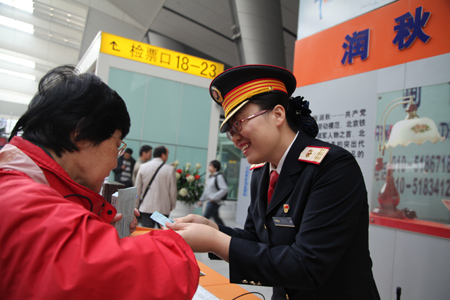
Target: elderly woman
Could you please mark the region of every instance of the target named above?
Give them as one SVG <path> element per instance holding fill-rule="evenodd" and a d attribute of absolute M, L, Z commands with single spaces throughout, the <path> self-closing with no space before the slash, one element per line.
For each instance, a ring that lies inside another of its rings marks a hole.
<path fill-rule="evenodd" d="M 371 268 L 372 264 L 368 248 L 368 211 L 367 194 L 360 168 L 352 155 L 340 147 L 315 139 L 318 132 L 317 124 L 310 114 L 309 103 L 301 97 L 290 98 L 296 86 L 295 76 L 286 69 L 264 65 L 246 65 L 227 70 L 214 79 L 210 87 L 210 93 L 214 100 L 224 106 L 225 118 L 220 132 L 226 132 L 229 138 L 253 166 L 251 185 L 251 201 L 245 226 L 241 229 L 218 225 L 200 216 L 190 215 L 176 220 L 175 224 L 165 224 L 170 228 L 178 231 L 196 252 L 211 252 L 229 262 L 230 281 L 234 283 L 273 286 L 273 299 L 299 299 L 303 300 L 324 299 L 366 300 L 379 299 Z"/>
<path fill-rule="evenodd" d="M 0 229 L 0 264 L 1 276 L 0 299 L 191 299 L 198 287 L 199 269 L 192 251 L 179 235 L 171 231 L 154 231 L 143 235 L 119 239 L 116 229 L 109 223 L 117 220 L 116 211 L 99 193 L 103 182 L 117 163 L 117 156 L 125 150 L 124 138 L 129 132 L 130 118 L 125 104 L 121 97 L 93 74 L 78 74 L 72 66 L 62 66 L 49 71 L 39 83 L 39 90 L 31 101 L 27 111 L 18 121 L 11 135 L 10 142 L 0 151 L 0 188 L 2 195 L 0 206 L 2 217 Z M 133 221 L 131 231 L 135 229 L 137 222 Z"/>

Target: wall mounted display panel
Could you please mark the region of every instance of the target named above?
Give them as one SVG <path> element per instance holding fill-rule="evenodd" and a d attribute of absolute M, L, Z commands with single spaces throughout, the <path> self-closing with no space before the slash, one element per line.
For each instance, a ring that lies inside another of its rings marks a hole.
<path fill-rule="evenodd" d="M 109 79 L 108 84 L 123 98 L 127 105 L 127 107 L 131 120 L 131 127 L 127 139 L 134 139 L 139 140 L 142 135 L 142 126 L 138 126 L 143 122 L 146 102 L 144 101 L 147 91 L 147 76 L 142 74 L 122 70 L 115 68 L 110 68 Z"/>
<path fill-rule="evenodd" d="M 178 125 L 178 140 L 176 144 L 194 147 L 207 147 L 209 131 L 209 118 L 204 118 L 210 115 L 213 102 L 210 97 L 207 89 L 189 85 L 183 83 L 178 116 L 179 114 Z"/>
<path fill-rule="evenodd" d="M 447 82 L 430 86 L 423 86 L 397 91 L 378 94 L 377 103 L 377 115 L 376 119 L 382 121 L 383 112 L 394 99 L 404 99 L 410 95 L 414 98 L 414 102 L 417 106 L 417 118 L 405 120 L 407 114 L 404 110 L 409 107 L 406 99 L 404 103 L 392 108 L 386 116 L 385 123 L 377 124 L 375 135 L 376 144 L 374 150 L 376 155 L 373 161 L 373 166 L 377 164 L 377 159 L 385 165 L 380 170 L 374 169 L 374 179 L 372 187 L 372 207 L 380 207 L 383 203 L 383 190 L 388 182 L 388 177 L 393 179 L 392 191 L 396 191 L 397 202 L 396 209 L 401 210 L 408 219 L 412 219 L 446 224 L 450 224 L 450 214 L 443 200 L 450 198 L 450 141 L 445 139 L 448 135 L 448 116 L 450 116 L 450 88 Z M 408 133 L 419 136 L 432 131 L 431 126 L 436 126 L 436 138 L 432 140 L 421 140 L 419 144 L 405 140 L 406 143 L 397 144 L 393 142 L 395 137 L 394 126 L 401 126 L 404 123 L 406 127 L 402 134 L 405 139 Z M 388 146 L 383 156 L 383 144 Z M 415 124 L 406 125 L 412 122 Z"/>
<path fill-rule="evenodd" d="M 147 91 L 145 101 L 146 103 L 142 126 L 143 126 L 143 130 L 142 139 L 152 141 L 158 141 L 162 144 L 177 144 L 177 140 L 180 114 L 180 99 L 182 91 L 182 83 L 152 76 L 148 76 L 147 87 Z"/>

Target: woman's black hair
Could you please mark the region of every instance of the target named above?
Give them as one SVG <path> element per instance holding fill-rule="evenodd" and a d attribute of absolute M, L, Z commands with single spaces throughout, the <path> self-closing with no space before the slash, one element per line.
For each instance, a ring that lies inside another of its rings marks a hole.
<path fill-rule="evenodd" d="M 72 152 L 79 150 L 71 138 L 71 134 L 75 133 L 75 141 L 86 140 L 92 141 L 96 145 L 111 137 L 116 129 L 122 132 L 121 140 L 129 133 L 131 123 L 125 102 L 116 92 L 105 84 L 98 76 L 88 73 L 80 74 L 74 66 L 64 65 L 51 70 L 40 80 L 38 90 L 31 101 L 25 114 L 19 119 L 11 133 L 10 140 L 21 131 L 23 138 L 42 147 L 52 149 L 59 158 L 66 151 Z"/>
<path fill-rule="evenodd" d="M 311 115 L 311 111 L 309 108 L 309 102 L 305 100 L 302 96 L 289 98 L 288 94 L 271 92 L 272 93 L 261 94 L 254 97 L 249 103 L 257 104 L 261 110 L 272 109 L 277 105 L 281 105 L 285 108 L 287 122 L 290 128 L 295 132 L 297 132 L 301 130 L 312 137 L 316 137 L 318 133 L 318 127 L 316 121 Z"/>

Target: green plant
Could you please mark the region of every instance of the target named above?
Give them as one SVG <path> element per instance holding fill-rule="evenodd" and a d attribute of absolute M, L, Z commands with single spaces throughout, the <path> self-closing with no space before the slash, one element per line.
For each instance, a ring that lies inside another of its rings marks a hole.
<path fill-rule="evenodd" d="M 202 175 L 199 174 L 199 169 L 201 169 L 201 164 L 197 163 L 193 168 L 188 161 L 185 165 L 183 169 L 177 168 L 180 162 L 176 161 L 172 163 L 176 170 L 177 184 L 178 196 L 178 200 L 185 202 L 190 205 L 195 204 L 200 198 L 203 192 L 204 188 L 204 184 L 202 179 Z"/>

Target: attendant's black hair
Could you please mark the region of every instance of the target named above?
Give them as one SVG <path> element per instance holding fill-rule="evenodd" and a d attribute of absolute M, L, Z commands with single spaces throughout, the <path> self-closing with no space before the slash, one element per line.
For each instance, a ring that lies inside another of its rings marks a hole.
<path fill-rule="evenodd" d="M 215 168 L 217 172 L 220 171 L 221 167 L 221 163 L 217 160 L 214 160 L 210 162 L 210 166 L 211 165 Z"/>
<path fill-rule="evenodd" d="M 312 137 L 316 137 L 318 133 L 318 127 L 316 121 L 311 115 L 311 111 L 309 108 L 309 102 L 302 97 L 298 97 L 290 98 L 287 94 L 281 93 L 273 93 L 269 93 L 256 95 L 250 102 L 259 106 L 261 110 L 272 109 L 277 105 L 281 105 L 285 108 L 287 122 L 290 128 L 295 132 L 297 132 L 301 130 Z"/>
<path fill-rule="evenodd" d="M 156 147 L 153 151 L 153 157 L 157 158 L 162 156 L 162 154 L 167 154 L 167 150 L 165 146 L 160 146 Z"/>
<path fill-rule="evenodd" d="M 74 141 L 87 140 L 91 141 L 96 145 L 111 137 L 115 130 L 121 130 L 121 140 L 129 133 L 131 123 L 125 102 L 116 92 L 105 84 L 98 76 L 88 73 L 79 73 L 75 66 L 65 65 L 50 70 L 40 81 L 38 91 L 31 101 L 25 114 L 19 119 L 11 133 L 10 140 L 21 131 L 23 138 L 42 147 L 52 149 L 59 158 L 65 151 L 72 152 L 79 150 L 71 138 L 71 133 L 75 134 Z"/>

